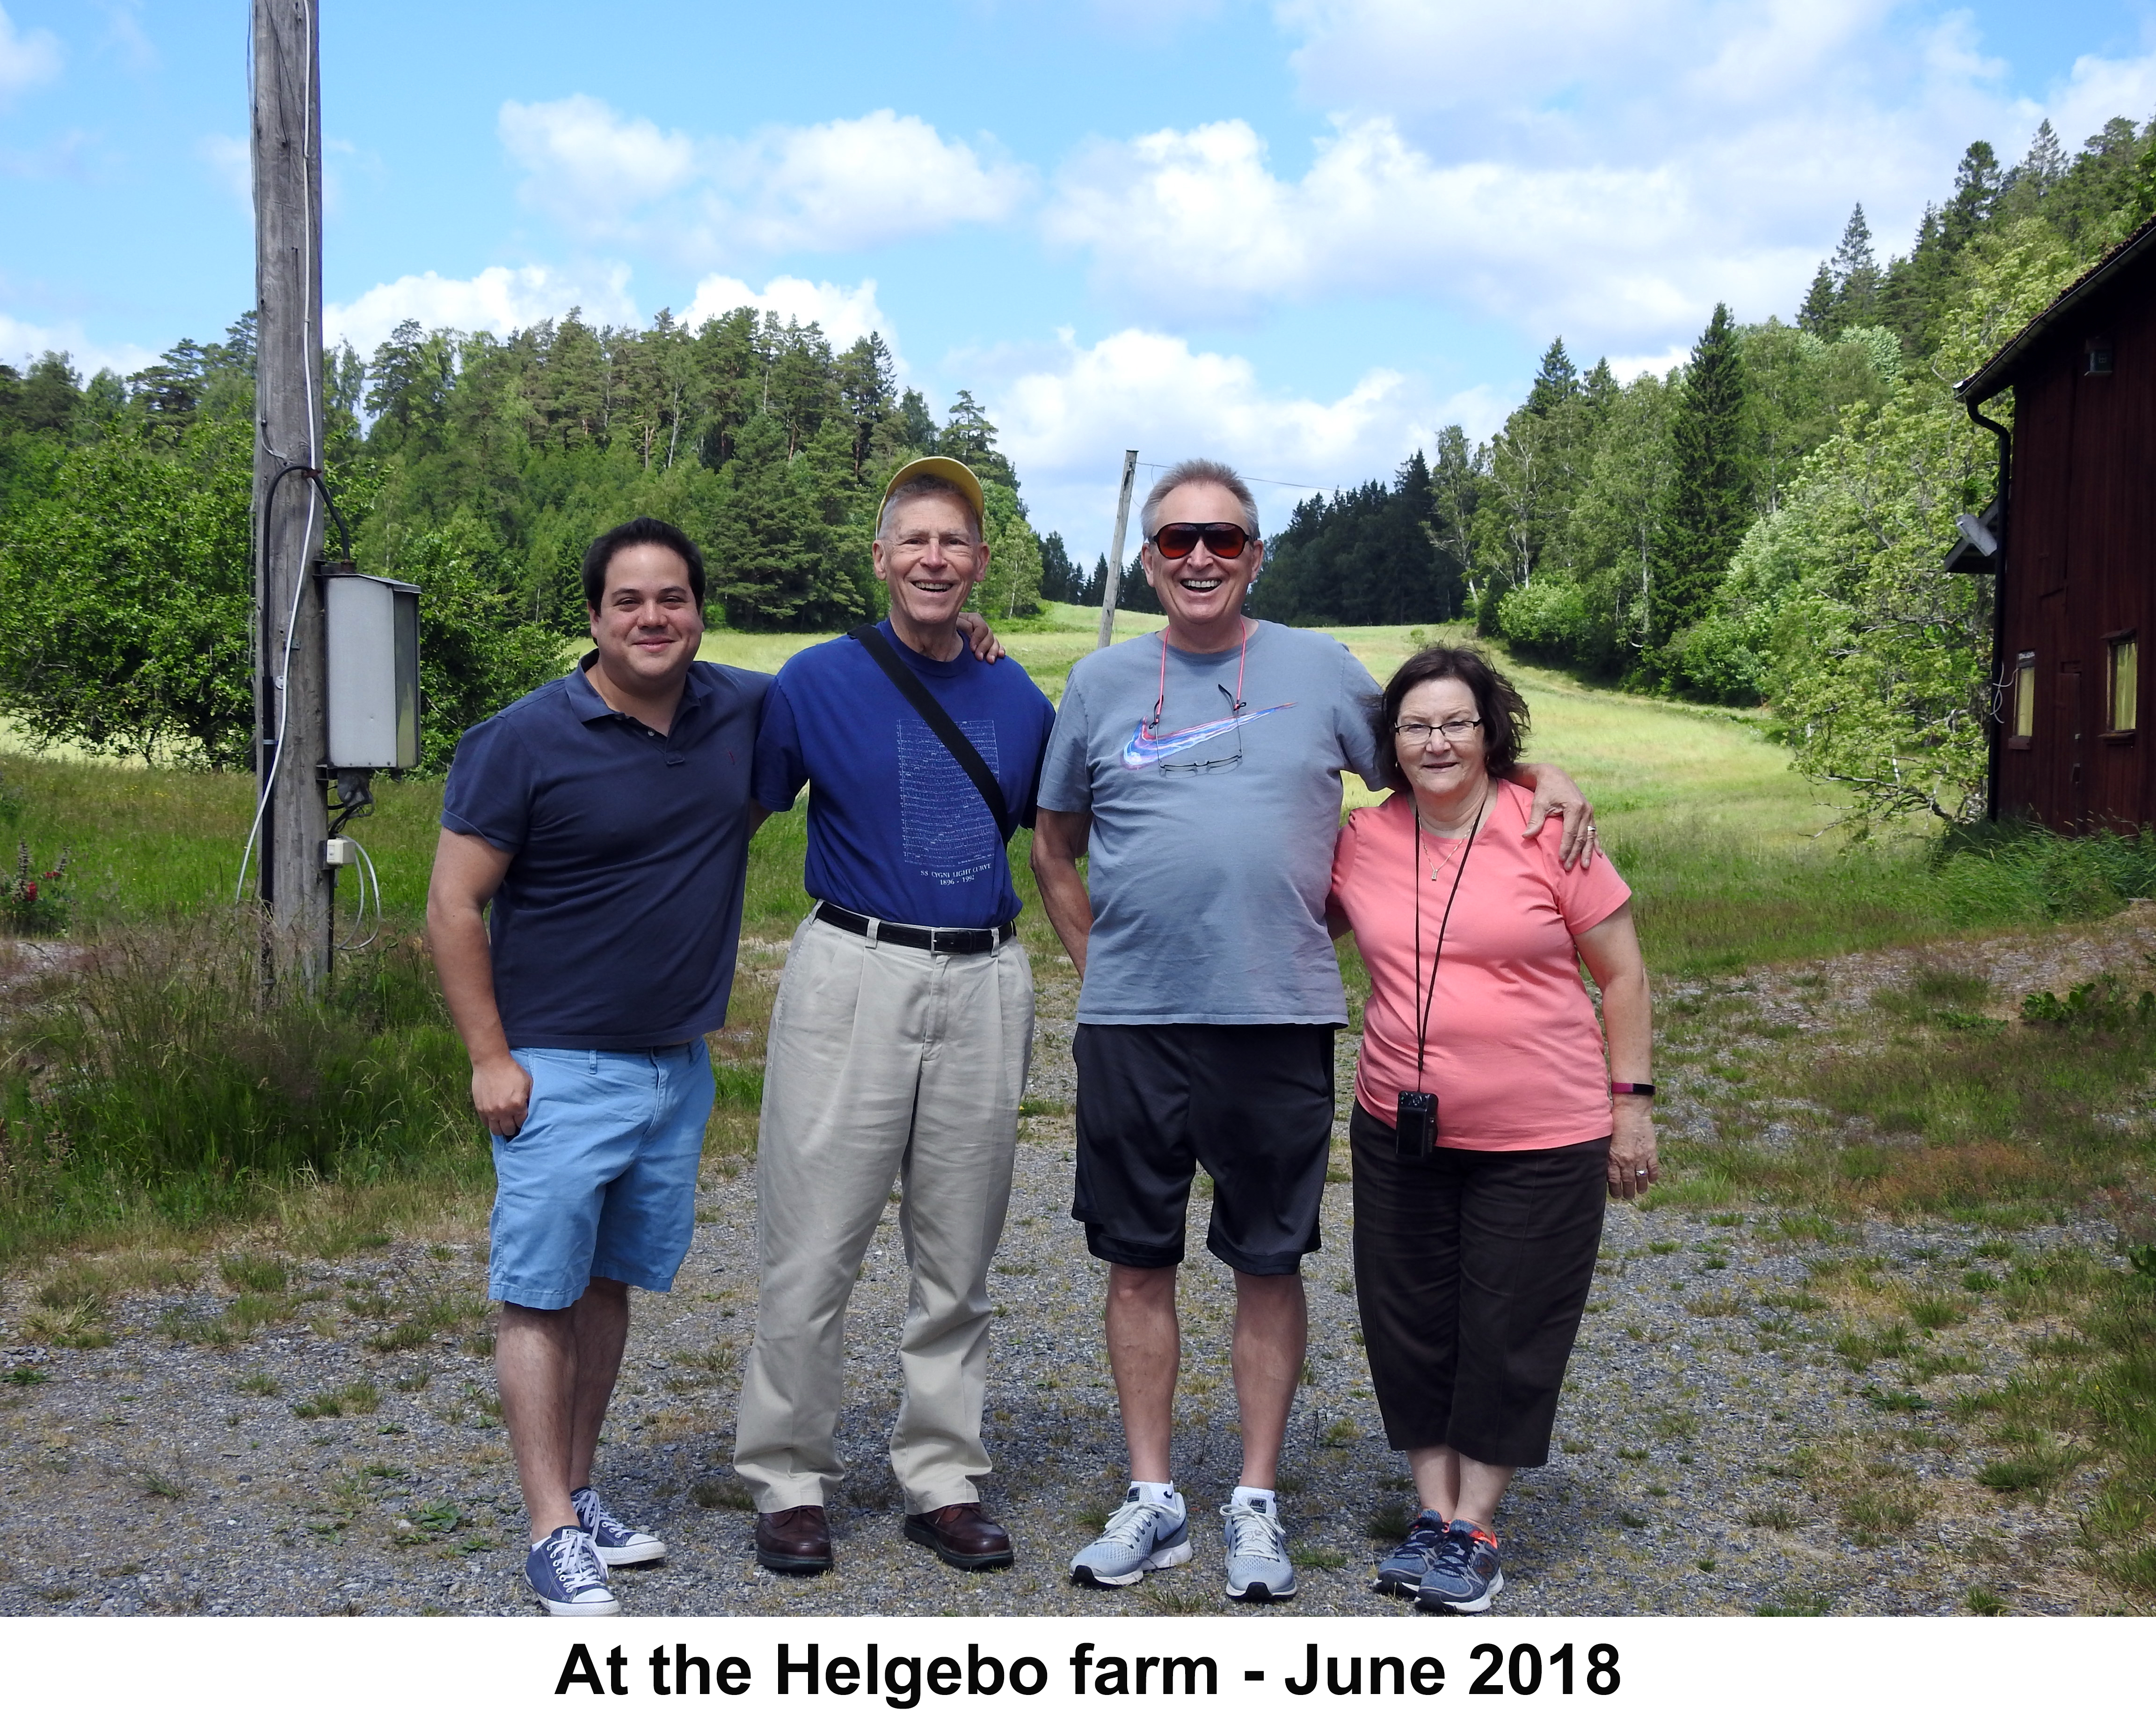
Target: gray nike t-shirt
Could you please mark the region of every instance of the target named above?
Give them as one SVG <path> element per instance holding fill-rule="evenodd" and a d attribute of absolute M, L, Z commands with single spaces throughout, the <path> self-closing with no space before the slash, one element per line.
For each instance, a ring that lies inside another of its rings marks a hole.
<path fill-rule="evenodd" d="M 1159 632 L 1088 655 L 1071 671 L 1046 754 L 1037 803 L 1047 809 L 1091 814 L 1089 891 L 1094 917 L 1077 1020 L 1092 1024 L 1346 1024 L 1346 1004 L 1324 913 L 1346 768 L 1374 786 L 1374 744 L 1368 706 L 1379 687 L 1342 643 L 1320 633 L 1252 620 L 1245 648 L 1201 656 L 1166 649 Z"/>

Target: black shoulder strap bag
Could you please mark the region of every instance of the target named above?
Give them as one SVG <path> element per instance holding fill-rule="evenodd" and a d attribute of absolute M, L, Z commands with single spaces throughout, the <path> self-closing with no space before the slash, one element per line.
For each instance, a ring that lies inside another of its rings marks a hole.
<path fill-rule="evenodd" d="M 1002 840 L 1007 845 L 1015 829 L 1001 790 L 981 754 L 916 674 L 904 662 L 879 629 L 873 624 L 858 626 L 848 634 L 860 644 L 951 754 L 972 782 L 987 805 Z"/>

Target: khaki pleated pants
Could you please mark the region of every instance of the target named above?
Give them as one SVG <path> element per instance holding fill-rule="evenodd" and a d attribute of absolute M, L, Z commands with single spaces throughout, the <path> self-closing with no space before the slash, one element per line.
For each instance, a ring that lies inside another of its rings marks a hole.
<path fill-rule="evenodd" d="M 902 1190 L 899 1221 L 911 1280 L 899 1350 L 903 1395 L 889 1451 L 910 1513 L 978 1499 L 973 1479 L 992 1470 L 981 1436 L 990 1312 L 986 1277 L 1004 1221 L 1033 1027 L 1034 994 L 1027 955 L 1014 939 L 982 955 L 937 955 L 846 932 L 811 917 L 795 932 L 769 1029 L 757 1164 L 759 1292 L 755 1338 L 742 1382 L 734 1463 L 762 1513 L 824 1502 L 844 1471 L 834 1442 L 842 1393 L 845 1307 L 894 1184 Z"/>

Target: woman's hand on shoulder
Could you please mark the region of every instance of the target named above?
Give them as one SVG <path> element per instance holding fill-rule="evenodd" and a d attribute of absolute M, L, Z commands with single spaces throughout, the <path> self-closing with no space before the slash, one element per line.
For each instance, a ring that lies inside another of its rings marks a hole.
<path fill-rule="evenodd" d="M 1613 1199 L 1635 1199 L 1644 1195 L 1660 1176 L 1650 1099 L 1645 1097 L 1619 1096 L 1613 1100 L 1614 1122 L 1608 1165 L 1608 1191 Z"/>

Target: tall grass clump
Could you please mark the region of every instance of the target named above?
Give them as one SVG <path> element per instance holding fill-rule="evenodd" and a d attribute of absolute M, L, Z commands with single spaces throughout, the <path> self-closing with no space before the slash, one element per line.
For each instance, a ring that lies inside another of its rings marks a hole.
<path fill-rule="evenodd" d="M 0 1085 L 0 1257 L 121 1225 L 140 1215 L 181 1225 L 250 1214 L 285 1187 L 317 1181 L 365 1184 L 394 1176 L 458 1175 L 485 1163 L 485 1145 L 470 1116 L 467 1065 L 438 993 L 429 958 L 415 939 L 341 963 L 334 979 L 311 996 L 295 987 L 265 994 L 258 982 L 259 929 L 250 917 L 205 917 L 187 922 L 108 927 L 88 949 L 79 971 L 52 979 L 43 1002 L 19 1015 Z"/>
<path fill-rule="evenodd" d="M 2123 835 L 2106 830 L 2071 836 L 2025 823 L 2001 822 L 1969 825 L 1945 831 L 1933 845 L 1932 879 L 1943 912 L 1958 926 L 1989 926 L 2041 921 L 2092 919 L 2117 912 L 2128 901 L 2156 896 L 2156 828 Z"/>

